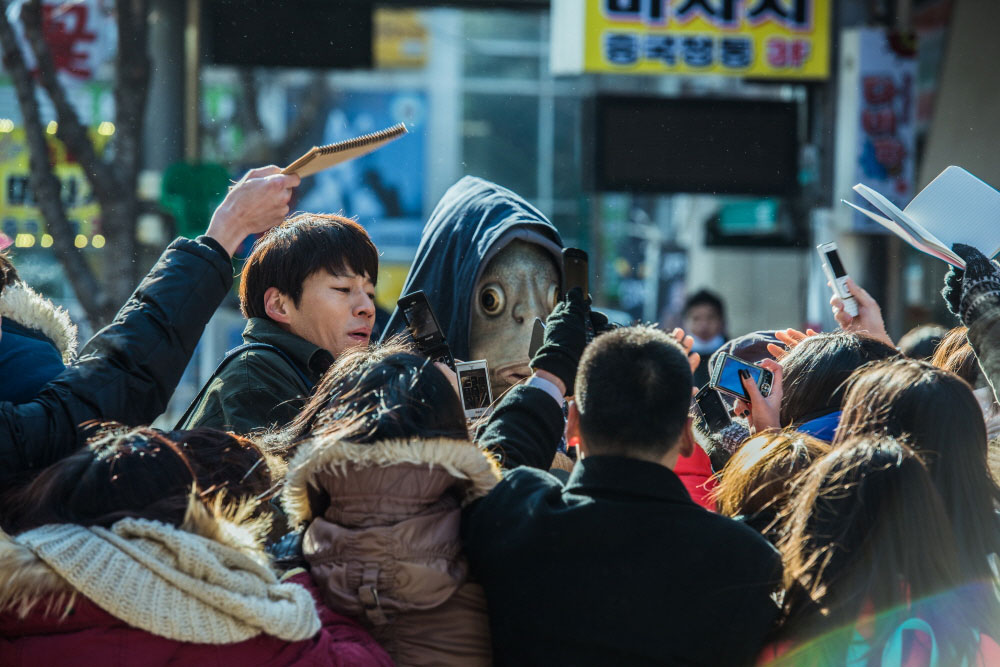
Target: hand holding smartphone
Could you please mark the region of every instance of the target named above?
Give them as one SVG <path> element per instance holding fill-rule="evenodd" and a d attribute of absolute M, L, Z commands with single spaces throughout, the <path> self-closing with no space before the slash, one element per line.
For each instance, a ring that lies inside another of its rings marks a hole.
<path fill-rule="evenodd" d="M 834 292 L 844 303 L 844 310 L 852 317 L 856 317 L 859 311 L 857 302 L 850 292 L 847 285 L 848 275 L 840 259 L 836 243 L 831 242 L 818 245 L 817 250 L 822 260 L 822 267 Z"/>
<path fill-rule="evenodd" d="M 749 398 L 738 398 L 734 405 L 735 414 L 746 417 L 749 424 L 751 433 L 755 434 L 766 429 L 781 428 L 780 411 L 783 395 L 781 365 L 770 359 L 760 361 L 760 366 L 763 372 L 770 374 L 769 390 L 766 394 L 761 391 L 760 379 L 756 383 L 750 370 L 745 368 L 738 369 L 737 374 L 742 386 Z"/>
<path fill-rule="evenodd" d="M 773 372 L 763 368 L 749 363 L 729 354 L 722 354 L 714 367 L 709 385 L 713 389 L 749 403 L 750 398 L 743 386 L 740 376 L 741 372 L 749 374 L 749 376 L 757 386 L 762 396 L 768 396 L 772 387 L 773 379 Z"/>

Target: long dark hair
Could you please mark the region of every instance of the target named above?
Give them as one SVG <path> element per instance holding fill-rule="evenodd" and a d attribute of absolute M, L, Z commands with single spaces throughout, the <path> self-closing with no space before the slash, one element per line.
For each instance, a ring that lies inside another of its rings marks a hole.
<path fill-rule="evenodd" d="M 751 438 L 737 450 L 717 476 L 719 483 L 712 493 L 720 514 L 732 517 L 743 517 L 749 525 L 759 531 L 770 540 L 776 539 L 771 522 L 784 507 L 795 480 L 817 459 L 829 451 L 830 447 L 828 443 L 791 429 L 780 431 L 768 431 Z"/>
<path fill-rule="evenodd" d="M 149 427 L 131 428 L 118 424 L 89 425 L 92 433 L 86 446 L 45 469 L 30 483 L 6 496 L 3 511 L 4 529 L 17 533 L 47 524 L 60 523 L 106 527 L 123 518 L 144 518 L 180 527 L 184 522 L 192 496 L 207 503 L 223 491 L 228 502 L 259 495 L 271 487 L 271 475 L 262 454 L 249 441 L 225 432 L 209 429 L 166 433 Z"/>
<path fill-rule="evenodd" d="M 15 493 L 5 509 L 5 528 L 14 534 L 44 525 L 59 523 L 109 527 L 122 518 L 144 518 L 179 526 L 183 523 L 192 489 L 196 487 L 196 472 L 179 445 L 160 432 L 150 428 L 131 429 L 118 425 L 106 425 L 96 433 L 84 448 L 44 469 L 30 484 Z"/>
<path fill-rule="evenodd" d="M 987 435 L 982 411 L 968 383 L 954 374 L 922 361 L 900 359 L 881 363 L 864 370 L 851 380 L 834 446 L 853 436 L 869 434 L 901 439 L 923 455 L 952 525 L 967 580 L 990 578 L 989 554 L 1000 553 L 1000 519 L 996 513 L 1000 503 L 1000 489 L 990 475 L 987 460 Z"/>
<path fill-rule="evenodd" d="M 886 343 L 864 335 L 841 331 L 829 333 L 824 333 L 809 337 L 794 348 L 781 361 L 783 373 L 783 395 L 780 411 L 780 422 L 782 426 L 800 424 L 840 409 L 844 395 L 844 382 L 859 368 L 871 362 L 897 356 L 897 351 Z"/>
<path fill-rule="evenodd" d="M 792 640 L 796 648 L 784 658 L 791 664 L 843 665 L 860 619 L 872 613 L 866 664 L 879 665 L 883 646 L 900 623 L 913 616 L 928 622 L 934 630 L 944 664 L 961 664 L 979 649 L 973 629 L 988 630 L 997 627 L 986 600 L 995 594 L 989 582 L 968 585 L 962 578 L 947 516 L 920 456 L 900 442 L 869 437 L 847 440 L 817 461 L 801 481 L 784 517 L 785 531 L 779 545 L 785 569 L 784 623 L 779 631 L 780 638 Z"/>
<path fill-rule="evenodd" d="M 396 340 L 370 348 L 354 348 L 342 354 L 328 371 L 299 415 L 283 431 L 261 440 L 269 453 L 287 461 L 301 441 L 317 433 L 356 443 L 371 443 L 384 440 L 440 437 L 456 439 L 469 439 L 465 415 L 454 387 L 445 375 L 428 359 L 411 353 L 410 347 Z"/>

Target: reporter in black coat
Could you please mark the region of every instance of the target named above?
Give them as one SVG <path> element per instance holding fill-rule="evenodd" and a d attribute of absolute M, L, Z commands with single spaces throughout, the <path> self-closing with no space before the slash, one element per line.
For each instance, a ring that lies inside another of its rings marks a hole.
<path fill-rule="evenodd" d="M 576 400 L 570 404 L 566 436 L 579 438 L 584 455 L 565 485 L 545 471 L 524 466 L 511 470 L 490 494 L 467 507 L 463 516 L 463 539 L 472 570 L 486 591 L 497 665 L 722 664 L 751 664 L 777 619 L 778 609 L 770 597 L 782 580 L 780 558 L 771 545 L 752 529 L 695 505 L 671 467 L 695 446 L 688 416 L 693 378 L 684 349 L 666 334 L 649 328 L 621 329 L 598 337 L 585 351 L 577 374 L 565 363 L 583 344 L 565 331 L 578 326 L 582 337 L 583 312 L 571 299 L 555 310 L 546 331 L 547 341 L 531 364 L 539 374 L 576 389 Z M 550 460 L 560 436 L 561 415 L 555 400 L 538 386 L 525 386 L 508 393 L 479 438 L 480 445 L 504 455 L 505 466 Z"/>
<path fill-rule="evenodd" d="M 78 426 L 88 420 L 113 420 L 131 425 L 148 424 L 164 410 L 206 325 L 233 283 L 231 256 L 247 236 L 269 230 L 287 214 L 291 189 L 300 183 L 296 175 L 282 175 L 276 166 L 252 170 L 233 187 L 215 212 L 205 235 L 196 240 L 178 239 L 171 244 L 109 325 L 98 332 L 82 349 L 78 360 L 44 386 L 32 400 L 22 403 L 0 402 L 0 494 L 25 481 L 45 467 L 76 450 L 82 443 Z M 0 383 L 5 380 L 0 366 Z"/>

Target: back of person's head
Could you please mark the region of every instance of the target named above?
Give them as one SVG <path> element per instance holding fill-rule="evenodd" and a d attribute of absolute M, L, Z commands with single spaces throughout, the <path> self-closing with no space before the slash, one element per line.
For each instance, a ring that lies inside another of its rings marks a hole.
<path fill-rule="evenodd" d="M 658 329 L 636 326 L 614 330 L 598 337 L 585 350 L 580 361 L 575 383 L 581 436 L 590 454 L 606 454 L 644 457 L 664 455 L 676 444 L 686 428 L 693 383 L 691 370 L 684 350 L 674 339 Z"/>
<path fill-rule="evenodd" d="M 874 612 L 867 643 L 875 656 L 880 654 L 886 641 L 904 619 L 916 616 L 932 624 L 944 664 L 959 664 L 978 647 L 972 628 L 992 628 L 988 599 L 993 590 L 986 583 L 964 589 L 947 515 L 919 455 L 895 440 L 866 437 L 847 440 L 818 460 L 802 478 L 784 516 L 784 533 L 779 545 L 785 568 L 784 624 L 780 632 L 783 637 L 802 643 L 800 655 L 787 656 L 805 664 L 843 664 L 862 613 Z"/>
<path fill-rule="evenodd" d="M 939 368 L 955 373 L 973 387 L 979 386 L 981 379 L 981 373 L 975 353 L 967 336 L 968 329 L 964 326 L 958 326 L 947 332 L 939 344 L 930 360 L 931 364 Z"/>
<path fill-rule="evenodd" d="M 468 431 L 464 411 L 457 393 L 448 378 L 429 359 L 411 353 L 409 346 L 395 340 L 372 348 L 354 348 L 341 355 L 326 373 L 302 411 L 268 448 L 271 453 L 286 460 L 291 456 L 296 445 L 304 439 L 316 435 L 360 444 L 391 440 L 443 438 L 468 439 Z"/>
<path fill-rule="evenodd" d="M 713 493 L 720 514 L 732 517 L 753 515 L 780 511 L 796 477 L 810 466 L 814 460 L 829 452 L 830 444 L 790 429 L 781 431 L 766 432 L 750 439 L 735 452 L 718 476 L 719 482 Z"/>
<path fill-rule="evenodd" d="M 45 469 L 25 487 L 17 492 L 4 509 L 6 530 L 17 533 L 44 525 L 61 523 L 108 527 L 122 518 L 142 518 L 179 526 L 183 523 L 192 491 L 197 479 L 194 468 L 180 446 L 157 430 L 146 427 L 131 429 L 116 424 L 102 428 L 78 451 Z"/>
<path fill-rule="evenodd" d="M 834 445 L 858 435 L 887 436 L 900 439 L 919 452 L 926 462 L 954 529 L 967 576 L 971 577 L 988 575 L 987 555 L 1000 549 L 1000 529 L 996 513 L 1000 497 L 1000 490 L 990 475 L 988 467 L 986 429 L 981 409 L 968 383 L 954 374 L 917 360 L 899 359 L 880 363 L 864 370 L 851 380 L 844 403 L 844 409 Z"/>
<path fill-rule="evenodd" d="M 937 347 L 948 332 L 946 328 L 938 324 L 925 324 L 914 327 L 900 338 L 898 342 L 899 352 L 908 358 L 930 360 L 934 354 Z"/>
<path fill-rule="evenodd" d="M 844 395 L 844 382 L 859 368 L 871 362 L 896 356 L 898 351 L 885 343 L 870 337 L 842 331 L 810 336 L 793 348 L 780 362 L 783 370 L 783 396 L 780 409 L 780 424 L 784 426 L 803 423 L 820 416 L 840 410 Z"/>
<path fill-rule="evenodd" d="M 242 270 L 239 293 L 242 314 L 248 318 L 266 318 L 265 305 L 265 292 L 272 287 L 291 298 L 295 306 L 299 305 L 305 280 L 320 270 L 335 275 L 365 275 L 376 285 L 378 274 L 378 252 L 364 228 L 356 222 L 338 215 L 303 213 L 289 219 L 273 228 L 257 240 Z"/>
<path fill-rule="evenodd" d="M 167 439 L 177 444 L 185 455 L 195 474 L 198 486 L 206 494 L 224 491 L 228 497 L 235 499 L 247 497 L 264 497 L 272 489 L 273 481 L 268 458 L 254 442 L 242 436 L 211 428 L 200 428 L 191 430 L 179 430 L 163 434 Z"/>

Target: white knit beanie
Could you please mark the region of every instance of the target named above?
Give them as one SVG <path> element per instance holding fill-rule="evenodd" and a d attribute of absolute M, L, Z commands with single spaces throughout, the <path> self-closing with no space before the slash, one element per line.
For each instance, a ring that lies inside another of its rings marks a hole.
<path fill-rule="evenodd" d="M 45 526 L 17 535 L 16 541 L 28 547 L 81 594 L 112 615 L 139 629 L 174 640 L 210 644 L 237 643 L 263 633 L 289 641 L 307 640 L 319 631 L 320 625 L 312 595 L 298 584 L 282 584 L 267 566 L 231 547 L 159 522 L 132 518 L 118 521 L 109 529 L 63 524 Z"/>

